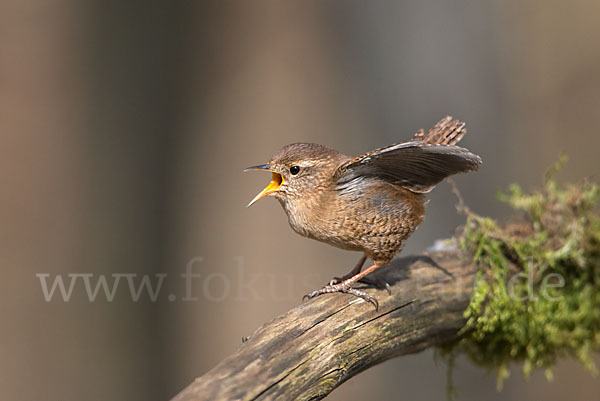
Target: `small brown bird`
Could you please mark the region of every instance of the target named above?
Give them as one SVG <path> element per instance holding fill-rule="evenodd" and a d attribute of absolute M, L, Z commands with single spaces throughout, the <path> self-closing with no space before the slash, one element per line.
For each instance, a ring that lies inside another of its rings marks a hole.
<path fill-rule="evenodd" d="M 245 170 L 266 170 L 272 172 L 272 179 L 268 186 L 253 199 L 248 206 L 267 195 L 275 196 L 283 206 L 293 230 L 303 236 L 321 241 L 346 250 L 362 251 L 364 255 L 353 270 L 341 278 L 335 278 L 325 287 L 307 294 L 304 298 L 311 298 L 325 293 L 344 292 L 363 298 L 378 307 L 375 297 L 352 287 L 358 280 L 391 290 L 388 284 L 366 278 L 368 274 L 389 263 L 401 249 L 405 241 L 423 220 L 425 197 L 441 180 L 453 174 L 478 170 L 482 162 L 481 158 L 464 148 L 455 145 L 466 133 L 465 124 L 448 116 L 438 123 L 426 133 L 421 129 L 410 141 L 384 147 L 353 158 L 321 145 L 308 143 L 297 143 L 284 146 L 267 164 L 250 167 Z M 362 267 L 367 257 L 375 263 L 361 272 Z"/>

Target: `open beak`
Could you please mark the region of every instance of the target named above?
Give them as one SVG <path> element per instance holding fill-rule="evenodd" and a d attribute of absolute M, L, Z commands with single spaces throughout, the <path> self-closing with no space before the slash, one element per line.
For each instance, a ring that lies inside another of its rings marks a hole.
<path fill-rule="evenodd" d="M 269 184 L 258 194 L 250 201 L 247 207 L 249 207 L 257 201 L 265 196 L 270 194 L 278 190 L 283 183 L 283 177 L 279 173 L 272 171 L 269 164 L 259 165 L 246 168 L 244 172 L 252 170 L 264 170 L 272 172 L 272 178 Z"/>

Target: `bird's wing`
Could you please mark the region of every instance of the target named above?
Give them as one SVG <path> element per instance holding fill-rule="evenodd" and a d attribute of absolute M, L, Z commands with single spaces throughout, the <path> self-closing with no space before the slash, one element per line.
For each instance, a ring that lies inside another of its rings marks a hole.
<path fill-rule="evenodd" d="M 481 158 L 464 148 L 452 145 L 465 133 L 453 135 L 452 132 L 464 131 L 464 125 L 457 124 L 451 129 L 442 131 L 447 132 L 454 136 L 435 135 L 443 144 L 431 143 L 425 140 L 433 140 L 434 136 L 428 137 L 429 133 L 424 135 L 421 139 L 392 145 L 372 151 L 357 157 L 343 164 L 336 170 L 334 177 L 339 186 L 343 186 L 353 180 L 362 177 L 375 177 L 418 193 L 426 193 L 432 190 L 435 185 L 448 176 L 459 173 L 477 170 L 482 162 Z M 435 126 L 430 132 L 436 132 Z M 445 118 L 436 127 L 446 120 Z"/>

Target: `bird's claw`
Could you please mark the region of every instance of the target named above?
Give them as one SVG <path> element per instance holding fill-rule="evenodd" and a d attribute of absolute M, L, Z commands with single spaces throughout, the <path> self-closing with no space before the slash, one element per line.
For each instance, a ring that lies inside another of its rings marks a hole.
<path fill-rule="evenodd" d="M 379 289 L 385 289 L 388 293 L 388 295 L 391 295 L 391 287 L 389 283 L 384 280 L 366 277 L 364 277 L 358 281 L 361 283 L 365 283 L 365 284 L 374 286 Z M 345 277 L 333 277 L 330 281 L 328 285 L 331 286 L 341 283 L 349 278 L 344 276 Z"/>
<path fill-rule="evenodd" d="M 379 305 L 377 299 L 373 296 L 370 295 L 363 291 L 355 289 L 356 288 L 348 288 L 347 290 L 342 292 L 351 294 L 373 304 L 377 312 Z"/>
<path fill-rule="evenodd" d="M 336 284 L 340 283 L 344 281 L 344 278 L 337 277 L 333 277 L 329 282 L 328 285 L 332 286 Z"/>
<path fill-rule="evenodd" d="M 343 284 L 331 284 L 330 284 L 318 290 L 312 292 L 303 296 L 303 300 L 311 299 L 320 295 L 330 293 L 338 292 L 347 293 L 353 295 L 373 304 L 378 311 L 378 304 L 377 299 L 363 291 L 359 290 Z"/>
<path fill-rule="evenodd" d="M 392 294 L 391 289 L 391 287 L 389 283 L 385 281 L 382 280 L 383 285 L 383 289 L 384 287 L 388 293 L 388 295 L 391 295 Z"/>

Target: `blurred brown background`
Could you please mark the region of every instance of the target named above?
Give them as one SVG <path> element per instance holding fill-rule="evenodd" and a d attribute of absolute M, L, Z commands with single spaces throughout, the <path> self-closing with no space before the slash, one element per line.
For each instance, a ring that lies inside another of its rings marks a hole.
<path fill-rule="evenodd" d="M 351 267 L 359 256 L 302 238 L 291 232 L 281 207 L 270 198 L 246 210 L 245 205 L 268 181 L 267 174 L 241 172 L 245 166 L 264 162 L 282 145 L 296 141 L 318 142 L 352 155 L 409 138 L 419 127 L 428 128 L 448 113 L 467 122 L 470 133 L 462 143 L 484 158 L 483 170 L 457 179 L 468 205 L 480 213 L 501 217 L 509 211 L 495 200 L 496 190 L 516 180 L 531 189 L 563 150 L 571 157 L 560 178 L 574 180 L 599 173 L 600 119 L 600 3 L 593 1 L 302 1 L 0 1 L 0 259 L 3 275 L 0 285 L 0 399 L 9 400 L 165 400 L 234 351 L 242 339 L 266 321 L 300 303 L 301 296 Z M 501 393 L 495 391 L 495 377 L 459 358 L 455 379 L 461 400 L 592 400 L 600 393 L 600 383 L 572 361 L 559 364 L 555 382 L 548 384 L 539 372 L 526 384 L 517 367 Z M 329 396 L 331 400 L 364 399 L 439 400 L 445 396 L 445 368 L 428 352 L 383 363 L 348 382 Z M 37 273 L 59 275 L 82 273 L 105 275 L 133 273 L 143 275 L 167 274 L 155 303 L 145 293 L 134 303 L 123 278 L 111 303 L 102 293 L 91 303 L 80 278 L 68 303 L 57 294 L 46 303 Z M 405 253 L 420 251 L 461 223 L 447 184 L 443 184 L 432 194 L 426 221 L 408 243 Z M 200 257 L 193 265 L 193 301 L 186 301 L 185 265 Z"/>

